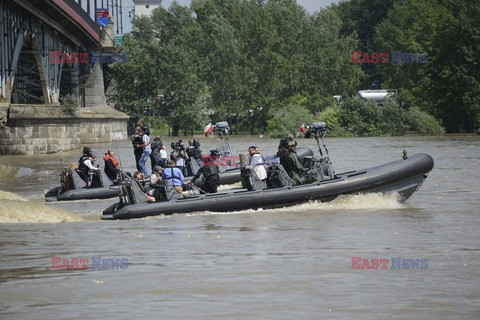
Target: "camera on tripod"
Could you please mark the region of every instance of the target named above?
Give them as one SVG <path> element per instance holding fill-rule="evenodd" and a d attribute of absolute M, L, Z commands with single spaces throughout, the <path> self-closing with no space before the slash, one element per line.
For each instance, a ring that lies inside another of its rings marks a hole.
<path fill-rule="evenodd" d="M 326 123 L 324 122 L 315 122 L 310 125 L 305 133 L 305 138 L 309 138 L 313 136 L 315 137 L 322 138 L 324 137 L 327 131 Z"/>

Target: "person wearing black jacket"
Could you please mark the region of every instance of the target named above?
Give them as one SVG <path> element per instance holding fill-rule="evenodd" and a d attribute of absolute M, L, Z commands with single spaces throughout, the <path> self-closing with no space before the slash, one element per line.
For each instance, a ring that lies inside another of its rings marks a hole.
<path fill-rule="evenodd" d="M 152 152 L 150 156 L 151 160 L 152 172 L 154 172 L 158 166 L 160 161 L 160 151 L 163 145 L 163 143 L 160 136 L 156 136 L 151 144 L 151 146 Z"/>
<path fill-rule="evenodd" d="M 194 139 L 195 140 L 189 140 L 189 145 L 186 149 L 186 151 L 190 159 L 190 161 L 193 159 L 197 162 L 199 166 L 203 165 L 200 163 L 202 162 L 201 155 L 202 150 L 200 148 L 200 143 L 198 140 Z"/>
<path fill-rule="evenodd" d="M 134 150 L 135 160 L 137 171 L 142 171 L 142 169 L 139 163 L 139 161 L 142 155 L 144 150 L 143 143 L 143 138 L 142 140 L 143 133 L 142 129 L 140 127 L 136 127 L 136 129 L 135 133 L 132 137 L 132 142 Z"/>
<path fill-rule="evenodd" d="M 203 174 L 203 178 L 204 184 L 201 188 L 204 192 L 211 193 L 217 193 L 218 187 L 220 183 L 219 171 L 220 173 L 219 167 L 215 164 L 211 158 L 208 158 L 203 165 L 197 172 L 190 182 L 188 182 L 189 185 L 194 184 L 197 179 Z"/>

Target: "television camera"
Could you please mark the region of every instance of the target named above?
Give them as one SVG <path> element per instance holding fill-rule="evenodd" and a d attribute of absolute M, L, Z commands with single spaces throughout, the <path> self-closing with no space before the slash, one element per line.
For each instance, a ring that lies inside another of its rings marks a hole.
<path fill-rule="evenodd" d="M 172 142 L 171 144 L 171 148 L 176 151 L 180 151 L 185 149 L 185 147 L 183 143 L 184 142 L 179 141 L 177 142 Z"/>

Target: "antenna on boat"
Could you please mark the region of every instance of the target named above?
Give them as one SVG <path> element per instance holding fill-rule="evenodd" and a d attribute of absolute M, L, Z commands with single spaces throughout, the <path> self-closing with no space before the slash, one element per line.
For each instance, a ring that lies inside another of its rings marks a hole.
<path fill-rule="evenodd" d="M 122 164 L 120 156 L 119 149 L 116 136 L 113 136 L 113 138 L 115 146 L 115 151 L 117 155 L 118 161 L 120 168 L 121 171 L 119 175 L 120 180 L 124 186 L 125 182 L 125 178 Z M 125 202 L 126 204 L 126 196 L 123 191 L 122 186 L 120 186 L 120 194 L 121 200 Z"/>

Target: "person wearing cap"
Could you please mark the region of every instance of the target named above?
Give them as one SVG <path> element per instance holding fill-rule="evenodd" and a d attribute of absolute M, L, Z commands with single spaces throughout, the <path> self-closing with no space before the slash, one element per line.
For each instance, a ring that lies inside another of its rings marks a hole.
<path fill-rule="evenodd" d="M 249 149 L 250 159 L 250 163 L 246 168 L 254 171 L 260 180 L 265 181 L 267 178 L 267 172 L 265 166 L 265 162 L 263 158 L 258 152 L 258 148 L 255 146 L 250 146 Z"/>
<path fill-rule="evenodd" d="M 278 148 L 277 156 L 281 158 L 282 154 L 288 152 L 288 143 L 291 142 L 295 142 L 295 147 L 297 144 L 294 140 L 294 135 L 290 133 L 286 137 L 280 140 Z"/>
<path fill-rule="evenodd" d="M 285 169 L 289 175 L 294 181 L 295 184 L 301 184 L 302 180 L 300 179 L 300 175 L 303 175 L 309 170 L 303 166 L 296 152 L 296 144 L 293 140 L 288 143 L 288 156 L 286 165 Z"/>

